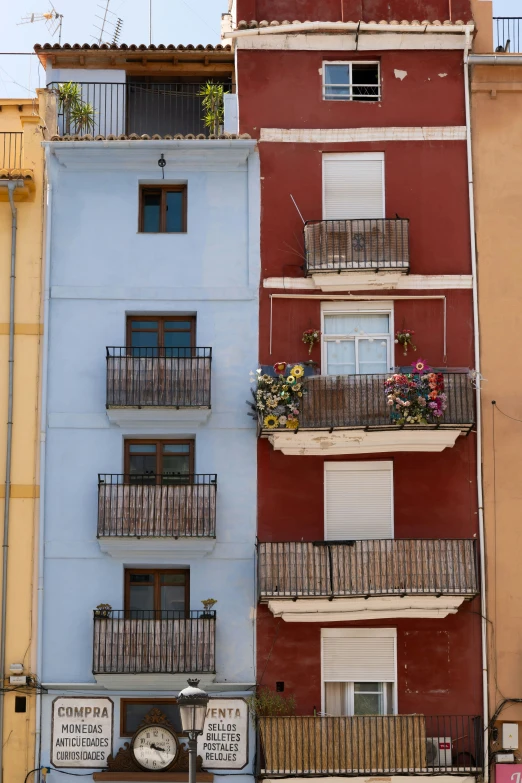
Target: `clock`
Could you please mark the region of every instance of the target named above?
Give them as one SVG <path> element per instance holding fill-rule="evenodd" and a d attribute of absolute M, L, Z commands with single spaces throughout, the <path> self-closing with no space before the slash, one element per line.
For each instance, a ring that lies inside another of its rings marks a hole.
<path fill-rule="evenodd" d="M 136 764 L 144 770 L 162 772 L 167 770 L 175 764 L 179 753 L 179 741 L 177 736 L 168 725 L 151 723 L 150 725 L 141 726 L 134 735 L 131 744 L 131 753 Z"/>

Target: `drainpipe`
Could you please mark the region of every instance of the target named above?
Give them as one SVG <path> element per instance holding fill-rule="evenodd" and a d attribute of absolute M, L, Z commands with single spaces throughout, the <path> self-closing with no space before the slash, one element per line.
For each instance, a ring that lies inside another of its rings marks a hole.
<path fill-rule="evenodd" d="M 17 210 L 14 204 L 14 189 L 24 184 L 21 180 L 13 180 L 6 182 L 1 182 L 0 185 L 7 187 L 12 216 L 11 231 L 10 299 L 9 308 L 9 345 L 8 368 L 8 399 L 7 420 L 4 518 L 2 554 L 2 584 L 0 630 L 0 674 L 2 687 L 0 689 L 0 783 L 3 781 L 3 738 L 4 716 L 4 691 L 6 640 L 7 586 L 7 578 L 9 534 L 12 440 L 13 409 L 14 355 L 14 326 L 16 251 Z"/>
<path fill-rule="evenodd" d="M 481 637 L 483 688 L 483 716 L 485 729 L 484 742 L 484 782 L 487 783 L 489 776 L 489 734 L 487 730 L 489 719 L 488 692 L 488 655 L 487 644 L 485 544 L 482 468 L 482 428 L 480 358 L 480 345 L 478 299 L 477 261 L 475 229 L 474 192 L 472 149 L 469 73 L 471 38 L 467 31 L 464 53 L 464 77 L 466 124 L 468 183 L 470 219 L 473 313 L 476 381 L 477 441 L 477 488 L 481 592 Z"/>

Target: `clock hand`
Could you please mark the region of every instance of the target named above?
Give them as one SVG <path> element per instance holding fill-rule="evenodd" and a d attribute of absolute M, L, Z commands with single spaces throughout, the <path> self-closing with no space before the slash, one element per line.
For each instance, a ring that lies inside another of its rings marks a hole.
<path fill-rule="evenodd" d="M 156 751 L 165 752 L 165 748 L 157 746 L 153 743 L 151 743 L 150 748 L 156 750 Z"/>

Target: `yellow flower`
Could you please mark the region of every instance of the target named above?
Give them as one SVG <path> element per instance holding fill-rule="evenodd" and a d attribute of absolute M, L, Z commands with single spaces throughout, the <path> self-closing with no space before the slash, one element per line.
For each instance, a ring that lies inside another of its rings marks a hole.
<path fill-rule="evenodd" d="M 295 392 L 299 391 L 301 388 L 302 384 L 298 383 L 296 383 L 293 388 Z"/>
<path fill-rule="evenodd" d="M 299 427 L 299 423 L 298 419 L 291 419 L 286 421 L 286 428 L 291 429 L 296 429 Z"/>
<path fill-rule="evenodd" d="M 269 398 L 266 402 L 267 402 L 268 407 L 273 408 L 277 407 L 278 403 L 278 401 L 277 400 L 273 398 Z"/>
<path fill-rule="evenodd" d="M 304 368 L 300 365 L 296 365 L 291 369 L 290 374 L 296 378 L 301 378 L 304 374 Z"/>
<path fill-rule="evenodd" d="M 278 424 L 278 419 L 275 415 L 271 414 L 268 414 L 264 419 L 264 426 L 268 429 L 273 429 L 277 428 Z"/>

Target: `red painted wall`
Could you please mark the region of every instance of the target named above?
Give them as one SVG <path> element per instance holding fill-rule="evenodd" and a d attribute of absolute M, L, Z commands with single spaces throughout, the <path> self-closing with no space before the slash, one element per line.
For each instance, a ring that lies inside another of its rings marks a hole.
<path fill-rule="evenodd" d="M 355 127 L 464 125 L 465 115 L 462 51 L 389 51 L 372 53 L 289 51 L 272 50 L 268 51 L 238 50 L 238 89 L 241 131 L 257 137 L 261 128 L 350 128 Z M 373 103 L 326 101 L 322 99 L 322 77 L 319 72 L 324 61 L 344 60 L 350 59 L 379 60 L 381 65 L 382 101 Z M 401 80 L 395 76 L 395 70 L 406 71 L 408 75 Z"/>
<path fill-rule="evenodd" d="M 479 599 L 461 606 L 458 613 L 443 619 L 431 620 L 424 619 L 384 620 L 377 623 L 361 622 L 326 624 L 322 627 L 397 627 L 398 712 L 404 714 L 419 713 L 427 715 L 481 715 L 480 657 L 481 653 Z M 258 683 L 275 689 L 275 683 L 282 680 L 285 684 L 285 695 L 293 694 L 297 702 L 297 714 L 311 714 L 314 708 L 321 709 L 321 623 L 287 623 L 273 616 L 265 605 L 258 607 L 257 633 L 258 645 Z"/>
<path fill-rule="evenodd" d="M 374 0 L 323 0 L 319 3 L 315 0 L 237 0 L 237 20 L 291 20 L 349 21 L 412 20 L 445 20 L 450 18 L 450 0 Z M 469 0 L 451 0 L 452 20 L 472 20 L 472 15 Z"/>

